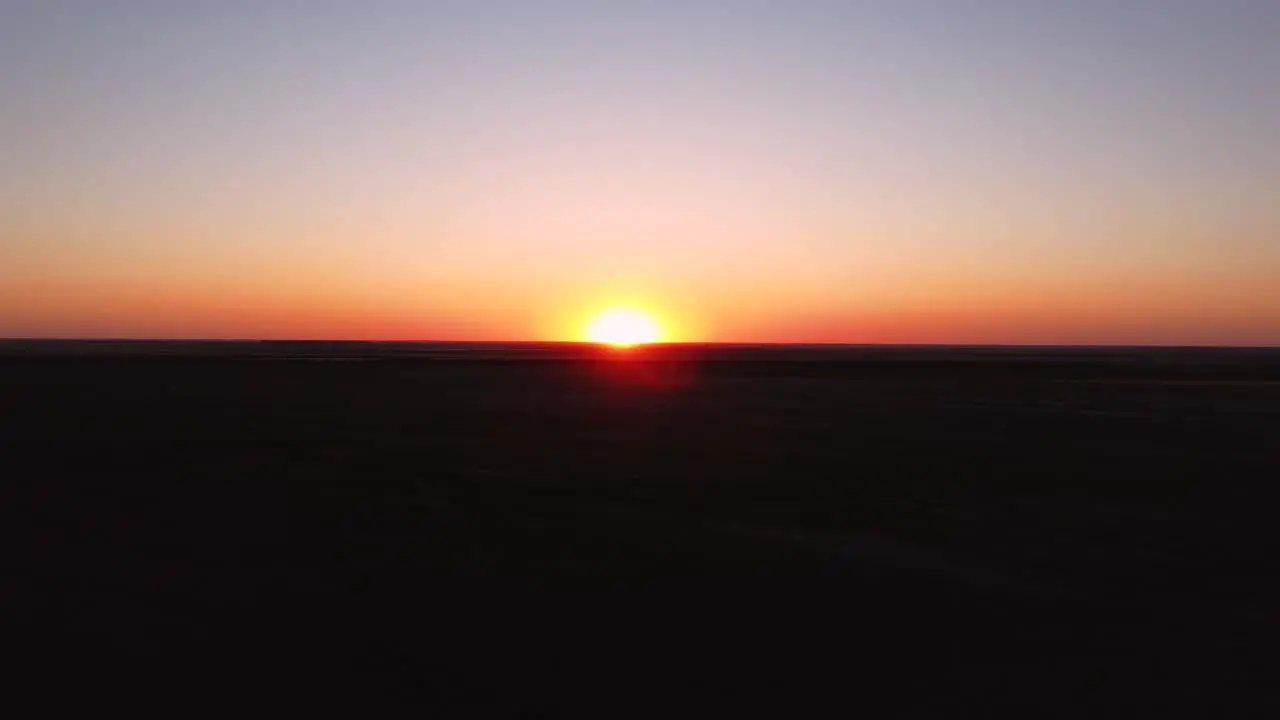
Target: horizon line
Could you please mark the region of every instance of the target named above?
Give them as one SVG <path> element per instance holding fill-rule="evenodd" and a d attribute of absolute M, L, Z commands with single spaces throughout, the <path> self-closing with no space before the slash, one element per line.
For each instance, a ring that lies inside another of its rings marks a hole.
<path fill-rule="evenodd" d="M 993 348 L 1020 349 L 1241 349 L 1280 350 L 1280 343 L 1269 345 L 1142 343 L 1131 344 L 1109 343 L 906 343 L 860 343 L 784 341 L 663 341 L 635 345 L 661 347 L 684 346 L 819 347 L 846 348 Z M 414 340 L 396 339 L 286 338 L 129 337 L 0 336 L 0 343 L 21 342 L 75 342 L 98 343 L 110 342 L 149 343 L 189 342 L 204 343 L 334 343 L 387 344 L 460 344 L 483 345 L 524 344 L 599 346 L 607 344 L 581 340 L 512 340 L 419 339 Z"/>

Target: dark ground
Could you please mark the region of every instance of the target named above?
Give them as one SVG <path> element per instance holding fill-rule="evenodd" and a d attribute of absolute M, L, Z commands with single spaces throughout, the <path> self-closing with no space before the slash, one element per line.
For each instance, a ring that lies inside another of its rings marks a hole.
<path fill-rule="evenodd" d="M 727 348 L 655 349 L 621 355 L 557 346 L 301 344 L 80 344 L 0 343 L 0 428 L 5 546 L 17 550 L 2 577 L 6 614 L 23 639 L 4 644 L 23 666 L 5 680 L 52 703 L 87 700 L 109 708 L 153 704 L 178 712 L 228 702 L 241 709 L 403 705 L 450 717 L 642 716 L 760 711 L 789 716 L 986 717 L 1004 710 L 1028 717 L 1132 716 L 1177 711 L 1238 717 L 1280 712 L 1277 688 L 1274 487 L 1280 477 L 1280 355 L 1273 351 Z"/>

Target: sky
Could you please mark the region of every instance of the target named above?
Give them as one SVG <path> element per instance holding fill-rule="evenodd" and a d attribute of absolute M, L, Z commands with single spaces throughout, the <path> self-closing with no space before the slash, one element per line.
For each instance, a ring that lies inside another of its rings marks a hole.
<path fill-rule="evenodd" d="M 1280 2 L 1265 0 L 356 0 L 0 0 L 0 337 L 294 338 L 464 340 L 578 340 L 587 317 L 604 306 L 633 305 L 656 315 L 670 340 L 766 342 L 1277 345 L 1280 336 Z"/>

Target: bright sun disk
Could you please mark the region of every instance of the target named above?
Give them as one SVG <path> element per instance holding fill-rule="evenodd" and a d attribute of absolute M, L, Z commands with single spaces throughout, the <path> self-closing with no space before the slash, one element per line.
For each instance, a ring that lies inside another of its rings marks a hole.
<path fill-rule="evenodd" d="M 589 341 L 603 343 L 621 347 L 654 342 L 660 338 L 661 334 L 658 323 L 648 314 L 639 310 L 628 308 L 613 308 L 602 311 L 591 319 L 586 328 L 586 336 Z"/>

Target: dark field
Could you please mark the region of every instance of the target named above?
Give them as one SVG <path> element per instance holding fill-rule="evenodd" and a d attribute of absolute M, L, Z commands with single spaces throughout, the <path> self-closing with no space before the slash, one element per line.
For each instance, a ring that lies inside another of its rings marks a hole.
<path fill-rule="evenodd" d="M 6 603 L 31 642 L 12 643 L 25 669 L 7 679 L 20 687 L 55 687 L 45 702 L 92 696 L 105 708 L 150 703 L 181 711 L 229 701 L 240 708 L 407 705 L 437 717 L 631 717 L 758 710 L 784 716 L 981 717 L 1006 710 L 1032 717 L 1130 716 L 1181 710 L 1232 717 L 1280 708 L 1277 695 L 1274 486 L 1280 478 L 1280 352 L 1273 350 L 723 347 L 650 348 L 620 353 L 567 345 L 295 343 L 72 343 L 0 342 L 0 441 L 6 545 L 19 551 L 4 577 Z"/>

